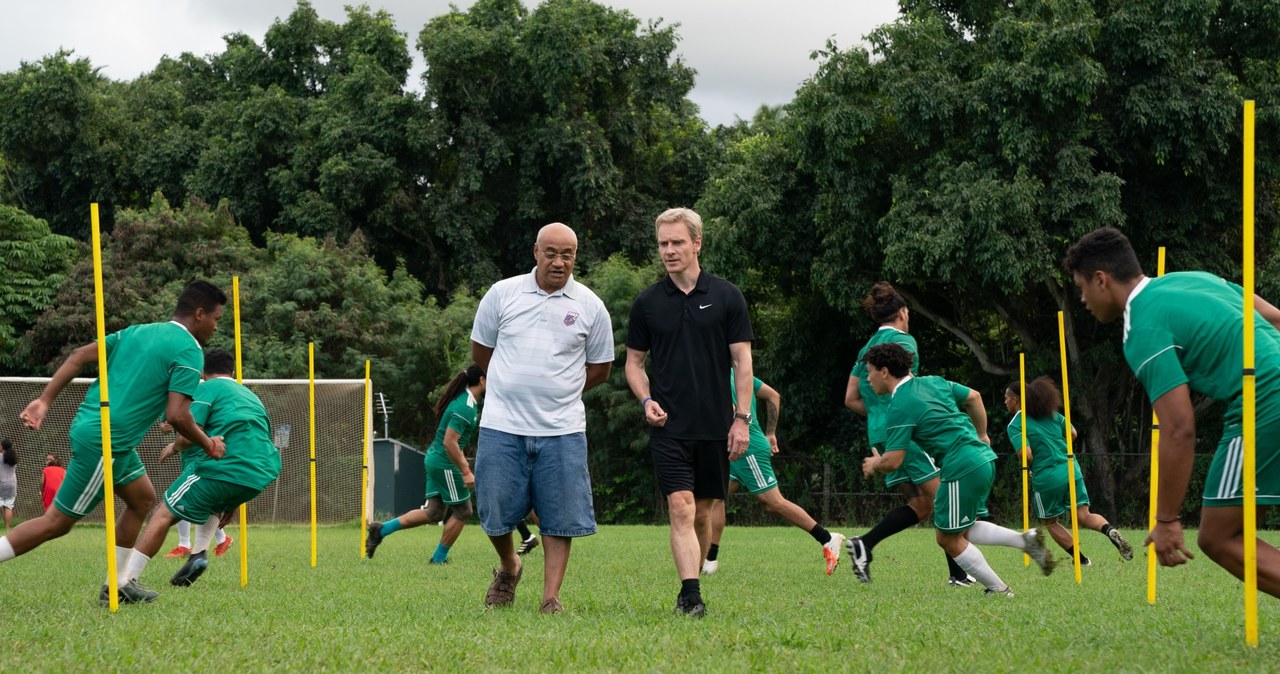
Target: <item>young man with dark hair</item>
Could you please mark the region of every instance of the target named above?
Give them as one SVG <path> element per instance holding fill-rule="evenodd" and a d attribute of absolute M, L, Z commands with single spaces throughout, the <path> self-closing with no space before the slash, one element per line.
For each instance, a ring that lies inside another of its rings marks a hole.
<path fill-rule="evenodd" d="M 1242 409 L 1244 291 L 1242 287 L 1205 272 L 1175 272 L 1156 278 L 1145 277 L 1127 237 L 1114 228 L 1101 228 L 1086 235 L 1066 253 L 1063 266 L 1081 292 L 1081 301 L 1101 323 L 1123 318 L 1123 356 L 1143 386 L 1160 421 L 1158 499 L 1155 525 L 1148 537 L 1162 566 L 1177 566 L 1193 557 L 1186 547 L 1180 517 L 1194 458 L 1196 430 L 1192 391 L 1228 403 L 1223 433 L 1205 481 L 1198 545 L 1211 559 L 1241 580 L 1244 572 Z M 1259 506 L 1280 504 L 1280 329 L 1280 310 L 1256 295 L 1250 304 L 1255 312 L 1256 450 L 1256 498 Z M 1258 588 L 1280 598 L 1280 550 L 1258 538 L 1257 543 Z"/>
<path fill-rule="evenodd" d="M 118 597 L 121 603 L 150 602 L 157 594 L 140 586 L 127 573 L 128 561 L 143 521 L 155 501 L 155 492 L 135 448 L 158 417 L 163 415 L 181 436 L 202 448 L 209 456 L 220 457 L 226 451 L 223 439 L 206 435 L 192 417 L 190 406 L 201 376 L 204 355 L 200 347 L 214 335 L 227 298 L 215 285 L 203 280 L 190 282 L 181 294 L 171 322 L 134 325 L 106 337 L 107 368 L 112 392 L 111 407 L 112 472 L 117 494 L 126 504 L 116 524 Z M 40 517 L 24 522 L 0 541 L 0 562 L 8 561 L 68 532 L 74 524 L 91 512 L 104 499 L 102 435 L 99 384 L 97 379 L 90 386 L 69 431 L 72 454 L 64 480 L 51 507 Z M 57 370 L 38 398 L 30 403 L 19 416 L 27 427 L 38 431 L 58 393 L 89 364 L 97 363 L 97 343 L 90 343 L 76 349 Z M 99 598 L 103 605 L 109 604 L 108 585 L 104 585 Z"/>

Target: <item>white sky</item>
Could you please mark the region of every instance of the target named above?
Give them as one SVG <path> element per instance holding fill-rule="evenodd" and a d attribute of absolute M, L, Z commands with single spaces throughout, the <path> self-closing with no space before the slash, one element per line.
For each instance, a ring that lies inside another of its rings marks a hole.
<path fill-rule="evenodd" d="M 644 23 L 653 18 L 680 24 L 678 53 L 698 72 L 691 98 L 700 106 L 703 116 L 711 125 L 732 123 L 737 116 L 748 120 L 761 104 L 777 105 L 791 101 L 798 86 L 817 69 L 809 54 L 833 36 L 842 48 L 860 43 L 866 34 L 897 17 L 897 0 L 604 0 L 603 4 L 629 11 Z M 86 58 L 107 77 L 126 81 L 154 68 L 162 55 L 221 53 L 223 35 L 241 31 L 260 43 L 270 23 L 291 13 L 297 4 L 292 0 L 4 0 L 0 5 L 0 73 L 17 69 L 22 61 L 36 61 L 63 46 Z M 406 33 L 416 62 L 408 86 L 418 92 L 423 64 L 414 47 L 419 30 L 431 18 L 448 11 L 449 0 L 369 0 L 370 7 L 387 9 L 395 18 L 398 31 Z M 357 5 L 359 0 L 312 0 L 321 18 L 345 22 L 344 4 Z M 470 0 L 454 0 L 458 8 L 470 7 Z"/>

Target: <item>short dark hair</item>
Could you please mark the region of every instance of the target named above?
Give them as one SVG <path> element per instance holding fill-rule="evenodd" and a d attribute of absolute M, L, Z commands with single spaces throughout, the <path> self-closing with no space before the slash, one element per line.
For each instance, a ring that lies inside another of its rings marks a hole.
<path fill-rule="evenodd" d="M 193 280 L 187 284 L 179 297 L 175 311 L 175 316 L 182 317 L 193 315 L 197 309 L 203 309 L 207 312 L 213 312 L 220 306 L 227 304 L 227 298 L 224 292 L 211 282 L 204 280 Z"/>
<path fill-rule="evenodd" d="M 899 378 L 907 376 L 910 372 L 913 361 L 912 354 L 897 343 L 883 343 L 871 347 L 863 357 L 863 362 L 877 368 L 887 369 L 892 376 Z"/>
<path fill-rule="evenodd" d="M 1084 236 L 1068 250 L 1063 261 L 1063 268 L 1070 275 L 1079 274 L 1087 278 L 1100 269 L 1120 282 L 1131 281 L 1143 275 L 1142 268 L 1128 239 L 1122 232 L 1112 227 L 1104 227 L 1095 230 Z"/>
<path fill-rule="evenodd" d="M 860 305 L 873 319 L 878 324 L 883 324 L 893 319 L 896 313 L 908 305 L 902 295 L 888 281 L 880 281 L 873 286 L 867 296 L 860 301 Z"/>
<path fill-rule="evenodd" d="M 203 372 L 208 375 L 235 375 L 235 362 L 233 354 L 224 349 L 216 348 L 208 350 L 205 354 L 205 359 Z"/>
<path fill-rule="evenodd" d="M 1049 376 L 1040 376 L 1027 384 L 1026 408 L 1028 416 L 1034 419 L 1043 419 L 1051 417 L 1055 412 L 1059 411 L 1061 404 L 1061 396 L 1055 382 Z M 1006 386 L 1008 390 L 1016 396 L 1021 398 L 1020 386 L 1019 382 L 1015 381 Z"/>

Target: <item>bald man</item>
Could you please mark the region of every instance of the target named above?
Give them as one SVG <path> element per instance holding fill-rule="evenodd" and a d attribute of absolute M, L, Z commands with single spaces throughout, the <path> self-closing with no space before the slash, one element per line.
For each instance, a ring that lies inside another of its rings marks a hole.
<path fill-rule="evenodd" d="M 495 570 L 485 600 L 486 606 L 511 606 L 523 569 L 511 533 L 533 509 L 538 513 L 545 552 L 542 613 L 561 613 L 559 595 L 573 539 L 597 532 L 588 469 L 583 392 L 607 380 L 615 357 L 611 319 L 602 301 L 589 289 L 572 279 L 578 240 L 572 229 L 558 222 L 541 228 L 531 251 L 537 266 L 529 273 L 502 280 L 491 287 L 479 304 L 471 336 L 473 360 L 487 373 L 487 394 L 479 425 L 475 472 L 477 503 L 481 524 L 498 554 L 501 568 Z"/>

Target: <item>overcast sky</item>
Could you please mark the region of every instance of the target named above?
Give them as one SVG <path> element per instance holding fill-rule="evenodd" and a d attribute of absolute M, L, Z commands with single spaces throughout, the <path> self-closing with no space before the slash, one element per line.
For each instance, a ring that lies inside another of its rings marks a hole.
<path fill-rule="evenodd" d="M 814 73 L 817 64 L 808 55 L 833 36 L 842 48 L 857 44 L 873 29 L 896 18 L 897 0 L 605 0 L 603 4 L 630 11 L 644 23 L 653 18 L 680 24 L 679 52 L 698 75 L 691 95 L 710 124 L 729 124 L 737 117 L 749 119 L 760 105 L 790 102 L 799 84 Z M 286 17 L 297 4 L 292 0 L 7 0 L 0 12 L 0 72 L 15 70 L 22 61 L 36 61 L 63 46 L 88 59 L 109 78 L 127 80 L 153 69 L 163 54 L 174 56 L 188 51 L 201 56 L 223 51 L 222 35 L 243 31 L 260 43 L 273 19 Z M 416 61 L 409 86 L 420 92 L 421 58 L 414 47 L 418 32 L 430 18 L 448 11 L 449 0 L 374 0 L 367 3 L 375 9 L 384 7 L 394 16 L 398 30 L 407 34 Z M 323 19 L 345 21 L 344 4 L 359 5 L 359 0 L 313 0 L 312 4 Z M 464 0 L 452 3 L 464 9 L 473 3 Z"/>

